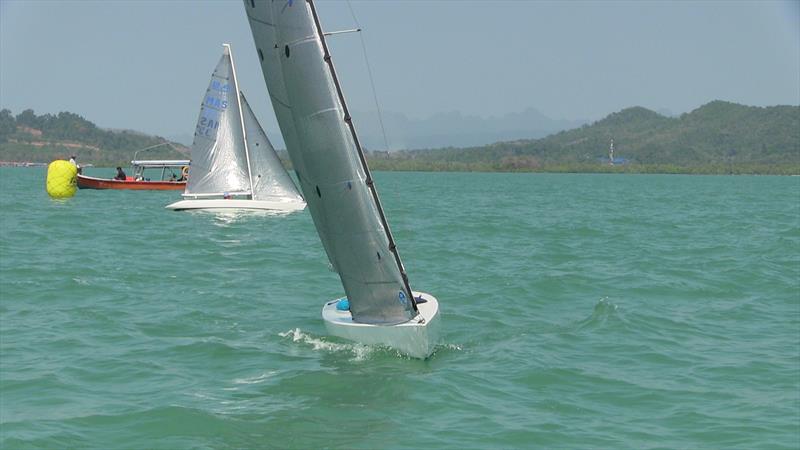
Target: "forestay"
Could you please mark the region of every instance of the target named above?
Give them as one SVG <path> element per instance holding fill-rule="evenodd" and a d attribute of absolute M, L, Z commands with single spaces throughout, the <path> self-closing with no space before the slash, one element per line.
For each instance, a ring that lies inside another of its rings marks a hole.
<path fill-rule="evenodd" d="M 390 249 L 391 235 L 383 220 L 377 195 L 370 190 L 371 180 L 365 162 L 360 158 L 355 135 L 349 127 L 346 109 L 334 79 L 333 67 L 328 65 L 325 48 L 310 5 L 305 1 L 276 2 L 245 0 L 245 5 L 265 79 L 281 130 L 315 224 L 332 265 L 339 275 L 350 303 L 350 310 L 355 321 L 364 323 L 389 324 L 406 322 L 416 315 L 416 308 L 398 256 Z"/>
<path fill-rule="evenodd" d="M 240 192 L 250 192 L 247 162 L 240 112 L 237 99 L 238 87 L 235 82 L 229 47 L 225 45 L 224 53 L 214 71 L 203 101 L 196 127 L 191 153 L 191 171 L 184 195 L 201 194 L 216 194 Z"/>
<path fill-rule="evenodd" d="M 246 139 L 249 151 L 251 175 L 253 186 L 253 199 L 263 200 L 268 199 L 284 201 L 304 201 L 283 165 L 245 98 L 244 94 L 240 94 Z"/>

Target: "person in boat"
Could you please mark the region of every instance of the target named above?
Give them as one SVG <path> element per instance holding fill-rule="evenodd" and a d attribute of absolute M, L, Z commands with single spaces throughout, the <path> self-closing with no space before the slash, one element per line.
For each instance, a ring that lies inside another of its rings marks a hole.
<path fill-rule="evenodd" d="M 181 176 L 176 180 L 179 182 L 187 181 L 188 177 L 188 174 L 189 170 L 187 166 L 183 166 L 181 170 Z"/>
<path fill-rule="evenodd" d="M 113 178 L 116 180 L 123 180 L 123 181 L 127 179 L 127 177 L 125 173 L 122 169 L 122 168 L 118 166 L 119 167 L 116 168 L 117 172 L 116 176 Z"/>
<path fill-rule="evenodd" d="M 80 165 L 77 164 L 76 156 L 74 155 L 73 154 L 70 158 L 69 162 L 74 165 L 77 169 L 78 174 L 79 173 L 82 173 L 82 169 L 81 169 Z"/>

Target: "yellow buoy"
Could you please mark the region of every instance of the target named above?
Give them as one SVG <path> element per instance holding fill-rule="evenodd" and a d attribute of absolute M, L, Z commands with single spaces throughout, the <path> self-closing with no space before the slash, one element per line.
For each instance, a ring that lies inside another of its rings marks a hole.
<path fill-rule="evenodd" d="M 62 160 L 56 160 L 49 164 L 47 173 L 46 186 L 47 193 L 53 198 L 65 198 L 72 197 L 75 193 L 77 189 L 77 167 L 68 161 Z"/>

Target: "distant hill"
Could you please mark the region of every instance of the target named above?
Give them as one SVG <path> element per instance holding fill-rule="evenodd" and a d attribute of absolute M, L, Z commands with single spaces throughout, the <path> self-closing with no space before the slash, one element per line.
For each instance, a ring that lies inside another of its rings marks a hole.
<path fill-rule="evenodd" d="M 523 111 L 512 113 L 497 117 L 483 117 L 464 115 L 458 112 L 439 113 L 425 118 L 411 118 L 401 113 L 383 110 L 382 117 L 383 127 L 386 133 L 386 140 L 382 132 L 381 122 L 376 111 L 356 110 L 352 112 L 362 145 L 369 150 L 393 151 L 407 149 L 433 148 L 450 146 L 457 147 L 468 147 L 524 138 L 529 139 L 540 138 L 556 132 L 581 126 L 587 121 L 579 120 L 563 120 L 550 118 L 533 108 L 529 108 Z M 285 143 L 276 128 L 266 131 L 275 148 L 285 148 Z M 192 133 L 175 133 L 165 137 L 190 146 L 193 138 Z"/>
<path fill-rule="evenodd" d="M 370 166 L 377 170 L 537 171 L 560 172 L 619 172 L 800 174 L 800 106 L 751 107 L 722 101 L 714 101 L 676 117 L 669 117 L 641 107 L 626 108 L 595 122 L 537 139 L 517 139 L 464 148 L 453 146 L 423 150 L 368 151 Z M 32 110 L 26 110 L 14 117 L 8 109 L 0 112 L 0 161 L 46 162 L 76 154 L 80 163 L 106 166 L 127 165 L 137 150 L 161 143 L 171 143 L 139 157 L 176 159 L 189 157 L 189 148 L 159 137 L 128 130 L 103 130 L 77 114 L 66 112 L 36 116 Z M 608 147 L 613 138 L 615 145 L 615 157 L 621 164 L 609 165 Z M 524 114 L 516 119 L 511 118 L 508 130 L 527 122 Z M 460 123 L 464 117 L 454 114 L 453 123 Z M 450 142 L 459 142 L 458 134 L 450 137 Z M 279 152 L 286 162 L 285 152 Z"/>
<path fill-rule="evenodd" d="M 374 150 L 393 150 L 447 147 L 470 147 L 490 144 L 494 142 L 521 139 L 532 139 L 544 137 L 553 133 L 581 126 L 586 121 L 575 121 L 551 119 L 532 107 L 521 112 L 511 113 L 498 117 L 483 117 L 464 115 L 458 112 L 439 113 L 426 118 L 413 119 L 396 112 L 383 112 L 382 117 L 389 148 L 387 149 L 382 133 L 378 116 L 375 112 L 355 111 L 353 115 L 359 134 L 360 139 L 365 148 Z"/>
<path fill-rule="evenodd" d="M 69 112 L 61 112 L 56 115 L 46 114 L 38 116 L 30 109 L 26 110 L 14 117 L 9 109 L 2 109 L 0 113 L 0 161 L 39 162 L 46 163 L 56 159 L 66 159 L 75 154 L 80 164 L 93 164 L 99 166 L 127 166 L 133 158 L 137 150 L 164 143 L 168 144 L 140 154 L 138 158 L 149 159 L 187 159 L 189 152 L 188 148 L 160 137 L 129 130 L 107 130 L 99 128 L 93 123 L 76 114 Z"/>
<path fill-rule="evenodd" d="M 498 170 L 599 172 L 612 171 L 706 173 L 800 173 L 800 106 L 751 107 L 722 101 L 714 101 L 677 117 L 667 117 L 642 107 L 632 107 L 612 114 L 594 123 L 534 140 L 530 139 L 502 142 L 479 147 L 405 151 L 388 154 L 375 153 L 373 167 L 413 170 Z M 615 143 L 615 156 L 624 160 L 625 164 L 613 166 L 608 165 L 608 151 L 611 138 Z"/>

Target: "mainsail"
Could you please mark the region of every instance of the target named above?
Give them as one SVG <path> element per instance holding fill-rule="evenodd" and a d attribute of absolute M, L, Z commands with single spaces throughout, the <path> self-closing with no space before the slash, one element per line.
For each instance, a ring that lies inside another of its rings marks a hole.
<path fill-rule="evenodd" d="M 350 311 L 354 321 L 375 324 L 392 324 L 405 322 L 417 315 L 416 305 L 359 144 L 312 3 L 300 0 L 281 2 L 245 0 L 245 6 L 264 75 L 278 122 L 312 217 L 330 261 L 340 277 L 350 304 Z"/>
<path fill-rule="evenodd" d="M 191 150 L 191 171 L 184 195 L 234 193 L 251 192 L 248 168 L 246 150 L 242 144 L 244 140 L 240 111 L 237 97 L 238 89 L 235 80 L 229 46 L 224 45 L 224 53 L 214 71 L 202 103 Z"/>
<path fill-rule="evenodd" d="M 249 152 L 251 175 L 253 186 L 252 198 L 261 200 L 270 199 L 284 201 L 303 201 L 302 197 L 298 191 L 289 175 L 284 168 L 278 156 L 246 100 L 244 94 L 240 93 L 244 125 Z"/>

